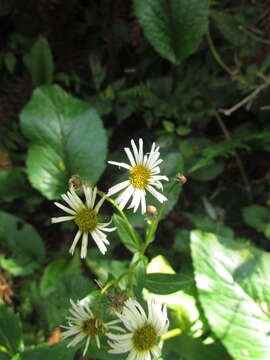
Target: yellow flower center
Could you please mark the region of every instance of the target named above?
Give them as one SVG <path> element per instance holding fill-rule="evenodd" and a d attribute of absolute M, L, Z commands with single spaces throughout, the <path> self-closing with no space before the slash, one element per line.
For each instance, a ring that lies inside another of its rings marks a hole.
<path fill-rule="evenodd" d="M 149 179 L 151 175 L 151 170 L 148 168 L 142 165 L 135 165 L 137 166 L 133 166 L 130 170 L 130 182 L 133 187 L 139 189 L 143 189 L 148 185 Z"/>
<path fill-rule="evenodd" d="M 78 225 L 79 229 L 82 233 L 86 232 L 90 232 L 94 230 L 96 228 L 97 224 L 97 216 L 96 212 L 92 209 L 90 209 L 84 208 L 76 214 L 74 221 Z"/>
<path fill-rule="evenodd" d="M 155 344 L 156 346 L 157 338 L 157 333 L 153 326 L 150 324 L 146 324 L 141 328 L 136 330 L 133 335 L 132 339 L 134 346 L 137 351 L 143 351 L 150 350 Z"/>
<path fill-rule="evenodd" d="M 94 336 L 99 334 L 101 327 L 101 326 L 98 320 L 94 318 L 92 319 L 88 319 L 84 321 L 82 325 L 82 329 L 83 333 L 87 336 Z"/>

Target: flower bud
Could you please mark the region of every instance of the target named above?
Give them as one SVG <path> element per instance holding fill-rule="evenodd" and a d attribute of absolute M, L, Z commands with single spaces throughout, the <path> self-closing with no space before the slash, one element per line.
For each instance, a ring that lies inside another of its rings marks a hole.
<path fill-rule="evenodd" d="M 146 211 L 148 215 L 155 216 L 159 213 L 158 212 L 155 206 L 151 205 L 149 205 L 146 207 Z"/>
<path fill-rule="evenodd" d="M 113 312 L 117 312 L 121 313 L 123 309 L 123 307 L 127 299 L 129 298 L 127 294 L 121 292 L 114 295 L 111 295 L 109 296 L 110 300 L 110 307 L 112 308 Z"/>
<path fill-rule="evenodd" d="M 70 189 L 71 187 L 75 190 L 81 190 L 82 186 L 84 183 L 84 182 L 80 177 L 79 175 L 72 175 L 72 176 L 69 180 L 69 185 Z"/>
<path fill-rule="evenodd" d="M 177 175 L 177 179 L 178 183 L 182 185 L 186 183 L 187 182 L 187 178 L 182 174 L 178 173 Z"/>

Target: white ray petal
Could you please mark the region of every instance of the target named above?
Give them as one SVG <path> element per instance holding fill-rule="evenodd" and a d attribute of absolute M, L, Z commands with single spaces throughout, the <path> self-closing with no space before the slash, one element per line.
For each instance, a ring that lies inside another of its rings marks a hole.
<path fill-rule="evenodd" d="M 120 209 L 123 210 L 133 193 L 134 190 L 132 186 L 131 185 L 127 187 L 121 195 L 117 198 L 115 202 L 118 204 Z"/>
<path fill-rule="evenodd" d="M 107 196 L 109 196 L 109 197 L 114 194 L 122 190 L 128 186 L 130 185 L 130 181 L 129 180 L 125 180 L 127 181 L 124 181 L 116 185 L 115 185 L 108 190 Z"/>
<path fill-rule="evenodd" d="M 71 246 L 69 250 L 69 252 L 73 255 L 75 249 L 78 242 L 80 238 L 82 233 L 80 232 L 82 231 L 78 230 Z"/>
<path fill-rule="evenodd" d="M 159 202 L 164 203 L 162 202 L 167 201 L 167 198 L 162 194 L 155 190 L 152 186 L 148 185 L 147 186 L 146 188 Z"/>
<path fill-rule="evenodd" d="M 97 215 L 106 198 L 105 195 L 99 200 L 99 201 L 96 205 L 94 209 L 94 210 L 96 213 Z"/>
<path fill-rule="evenodd" d="M 74 216 L 64 216 L 60 217 L 55 217 L 51 219 L 52 224 L 53 223 L 57 223 L 67 221 L 73 220 L 74 218 Z"/>
<path fill-rule="evenodd" d="M 81 258 L 86 258 L 87 254 L 88 237 L 88 233 L 86 233 L 84 232 L 82 236 L 81 254 Z"/>
<path fill-rule="evenodd" d="M 73 210 L 65 206 L 60 203 L 56 202 L 54 202 L 55 205 L 64 211 L 71 215 L 76 215 L 76 212 Z"/>
<path fill-rule="evenodd" d="M 126 151 L 126 155 L 127 155 L 130 162 L 132 166 L 135 166 L 136 164 L 134 158 L 130 149 L 128 148 L 124 148 L 125 153 Z"/>
<path fill-rule="evenodd" d="M 107 162 L 113 165 L 117 165 L 116 166 L 122 167 L 129 170 L 131 167 L 131 166 L 125 163 L 116 162 L 112 161 L 109 161 Z"/>

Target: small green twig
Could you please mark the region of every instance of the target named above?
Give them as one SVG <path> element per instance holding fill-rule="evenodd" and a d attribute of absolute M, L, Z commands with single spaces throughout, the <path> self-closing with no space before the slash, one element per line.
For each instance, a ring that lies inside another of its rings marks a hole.
<path fill-rule="evenodd" d="M 142 258 L 140 258 L 125 272 L 120 275 L 117 279 L 112 280 L 102 288 L 101 293 L 102 294 L 106 293 L 107 290 L 112 286 L 114 286 L 118 284 L 123 278 L 131 273 L 137 265 L 141 262 Z"/>
<path fill-rule="evenodd" d="M 237 151 L 235 150 L 234 149 L 233 154 L 234 156 L 238 167 L 242 177 L 245 188 L 248 194 L 249 199 L 251 200 L 252 198 L 252 189 L 247 175 L 242 161 Z M 222 131 L 226 140 L 230 140 L 232 139 L 231 135 L 221 117 L 217 110 L 215 113 L 215 116 Z"/>
<path fill-rule="evenodd" d="M 217 51 L 214 44 L 212 39 L 211 36 L 209 29 L 207 32 L 207 38 L 209 47 L 212 54 L 216 61 L 221 67 L 222 68 L 232 77 L 236 76 L 235 75 L 235 72 L 230 69 L 223 61 Z"/>
<path fill-rule="evenodd" d="M 242 26 L 241 24 L 239 27 L 238 27 L 240 31 L 241 31 L 254 40 L 261 43 L 265 44 L 270 45 L 270 41 L 266 39 L 261 38 L 250 31 Z"/>
<path fill-rule="evenodd" d="M 266 82 L 262 84 L 257 87 L 256 88 L 253 92 L 236 104 L 232 107 L 228 109 L 219 109 L 219 111 L 227 116 L 229 116 L 234 112 L 246 104 L 254 100 L 258 94 L 270 85 L 270 80 L 269 78 L 264 81 Z"/>
<path fill-rule="evenodd" d="M 149 244 L 153 242 L 154 236 L 159 222 L 161 218 L 163 213 L 166 206 L 166 202 L 165 201 L 162 205 L 158 214 L 152 223 L 149 229 L 146 234 L 146 239 L 144 247 L 142 250 L 142 254 L 144 254 L 144 253 L 149 245 Z M 168 197 L 174 187 L 177 183 L 173 183 L 168 192 Z"/>

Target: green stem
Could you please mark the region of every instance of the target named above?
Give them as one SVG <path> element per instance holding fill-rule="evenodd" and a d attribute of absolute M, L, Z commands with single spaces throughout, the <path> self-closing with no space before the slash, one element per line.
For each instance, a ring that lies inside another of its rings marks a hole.
<path fill-rule="evenodd" d="M 252 191 L 250 183 L 247 175 L 242 161 L 236 149 L 233 152 L 236 162 L 243 180 L 244 185 L 250 201 L 252 200 Z M 215 116 L 220 127 L 223 133 L 226 140 L 230 141 L 232 138 L 230 133 L 222 119 L 218 112 L 216 110 L 215 115 Z"/>
<path fill-rule="evenodd" d="M 130 233 L 135 243 L 139 246 L 141 245 L 136 233 L 133 227 L 128 220 L 128 219 L 125 214 L 118 206 L 115 202 L 115 201 L 110 198 L 111 197 L 106 196 L 106 194 L 99 190 L 97 191 L 100 196 L 104 196 L 106 200 L 112 204 L 117 210 L 118 211 L 125 222 Z"/>
<path fill-rule="evenodd" d="M 234 76 L 234 74 L 232 70 L 224 63 L 217 51 L 215 47 L 209 31 L 207 31 L 207 38 L 209 47 L 211 52 L 213 56 L 217 62 L 230 76 Z"/>
<path fill-rule="evenodd" d="M 147 231 L 146 235 L 146 239 L 144 247 L 142 250 L 142 254 L 144 254 L 144 253 L 149 245 L 149 244 L 153 242 L 155 233 L 156 233 L 157 227 L 160 220 L 164 211 L 166 204 L 166 202 L 165 201 L 162 205 L 158 214 L 150 226 L 149 231 Z M 174 187 L 177 183 L 173 183 L 168 192 L 168 197 Z"/>
<path fill-rule="evenodd" d="M 116 285 L 126 276 L 130 274 L 139 263 L 142 259 L 140 258 L 125 272 L 120 275 L 117 279 L 112 280 L 102 288 L 101 293 L 102 294 L 104 294 L 111 286 L 115 286 Z"/>
<path fill-rule="evenodd" d="M 165 203 L 163 203 L 160 210 L 158 214 L 152 223 L 150 227 L 148 232 L 146 234 L 146 239 L 145 244 L 142 250 L 142 254 L 144 254 L 144 253 L 149 245 L 149 244 L 153 242 L 155 233 L 157 229 L 157 227 L 163 213 L 165 207 Z"/>
<path fill-rule="evenodd" d="M 261 38 L 258 36 L 254 34 L 247 29 L 240 25 L 238 28 L 244 33 L 248 36 L 254 40 L 259 42 L 265 44 L 269 45 L 270 43 L 270 41 L 266 39 Z"/>

